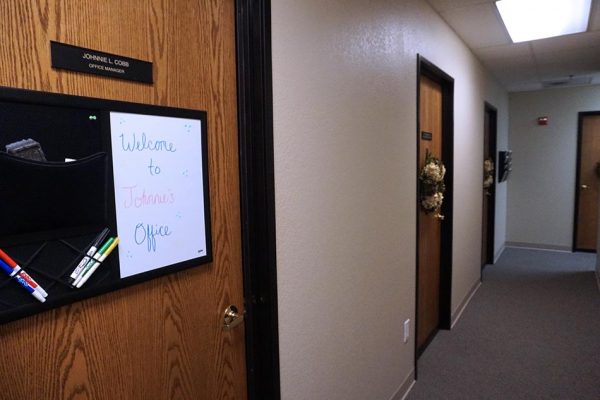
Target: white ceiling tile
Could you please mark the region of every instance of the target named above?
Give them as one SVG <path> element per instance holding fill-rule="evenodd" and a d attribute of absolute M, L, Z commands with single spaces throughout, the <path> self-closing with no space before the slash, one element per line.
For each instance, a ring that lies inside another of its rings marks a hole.
<path fill-rule="evenodd" d="M 537 82 L 538 80 L 537 72 L 535 68 L 535 64 L 532 60 L 526 59 L 520 60 L 501 60 L 489 62 L 483 62 L 485 68 L 501 82 L 505 86 L 509 86 L 511 83 L 525 81 L 532 81 Z"/>
<path fill-rule="evenodd" d="M 583 63 L 591 64 L 595 64 L 599 71 L 600 69 L 600 46 L 595 47 L 581 48 L 552 52 L 535 53 L 534 56 L 538 65 L 560 63 L 564 65 L 575 65 Z"/>
<path fill-rule="evenodd" d="M 426 0 L 436 11 L 441 12 L 446 11 L 450 9 L 455 9 L 465 7 L 472 6 L 484 3 L 495 3 L 496 0 Z"/>
<path fill-rule="evenodd" d="M 469 7 L 450 9 L 441 13 L 442 17 L 466 43 L 472 49 L 512 43 L 505 29 L 500 21 L 498 14 L 493 3 L 483 3 Z"/>
<path fill-rule="evenodd" d="M 542 84 L 539 82 L 525 81 L 521 81 L 523 82 L 513 82 L 507 85 L 506 84 L 506 89 L 510 92 L 533 91 L 542 89 Z"/>
<path fill-rule="evenodd" d="M 538 81 L 538 76 L 536 71 L 528 65 L 520 66 L 511 65 L 510 67 L 505 67 L 499 66 L 493 69 L 494 74 L 503 84 L 507 84 L 514 81 Z"/>
<path fill-rule="evenodd" d="M 541 80 L 550 80 L 569 77 L 570 76 L 579 77 L 592 75 L 600 72 L 600 47 L 585 49 L 579 49 L 554 53 L 543 53 L 537 56 L 537 70 Z"/>
<path fill-rule="evenodd" d="M 482 60 L 492 60 L 521 58 L 532 58 L 533 54 L 529 43 L 518 43 L 514 44 L 509 44 L 473 49 L 474 54 Z"/>
<path fill-rule="evenodd" d="M 586 48 L 600 46 L 600 31 L 594 32 L 587 32 L 557 37 L 538 40 L 530 42 L 533 50 L 535 54 L 549 52 L 554 52 L 580 48 Z"/>
<path fill-rule="evenodd" d="M 487 69 L 510 91 L 542 89 L 541 80 L 550 80 L 568 77 L 571 74 L 577 76 L 594 76 L 594 83 L 600 83 L 600 0 L 592 0 L 592 13 L 588 32 L 583 33 L 516 44 L 512 43 L 501 21 L 493 0 L 426 0 L 463 40 Z"/>
<path fill-rule="evenodd" d="M 556 63 L 558 64 L 543 64 L 538 67 L 538 75 L 541 80 L 551 80 L 555 79 L 568 78 L 571 74 L 575 77 L 587 76 L 594 73 L 594 71 L 588 69 L 584 66 L 576 68 L 569 66 L 565 67 L 565 64 Z"/>
<path fill-rule="evenodd" d="M 588 76 L 593 75 L 599 72 L 597 68 L 596 69 L 592 68 L 588 65 L 583 64 L 579 66 L 575 67 L 571 66 L 566 66 L 563 64 L 545 64 L 538 69 L 538 75 L 540 80 L 551 80 L 564 78 L 568 78 L 569 76 L 578 77 Z"/>
<path fill-rule="evenodd" d="M 536 64 L 534 58 L 527 56 L 521 57 L 508 58 L 488 59 L 481 59 L 482 63 L 487 66 L 494 69 L 508 69 L 506 70 L 517 69 L 521 70 L 528 69 L 535 69 Z"/>

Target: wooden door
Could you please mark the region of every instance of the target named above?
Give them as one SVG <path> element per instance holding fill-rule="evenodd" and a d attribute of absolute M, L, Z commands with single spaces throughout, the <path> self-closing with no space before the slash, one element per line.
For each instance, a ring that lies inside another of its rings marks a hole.
<path fill-rule="evenodd" d="M 2 399 L 61 399 L 84 400 L 246 399 L 244 329 L 242 325 L 227 333 L 222 329 L 224 308 L 231 303 L 243 308 L 236 103 L 236 84 L 234 2 L 199 0 L 43 0 L 9 0 L 0 2 L 0 59 L 0 85 L 54 92 L 201 110 L 207 110 L 210 195 L 214 262 L 0 326 L 0 391 Z M 49 40 L 62 42 L 153 62 L 154 84 L 145 84 L 51 69 Z"/>
<path fill-rule="evenodd" d="M 599 199 L 598 195 L 599 189 L 599 170 L 598 164 L 600 161 L 600 115 L 582 115 L 580 122 L 579 155 L 578 168 L 578 178 L 576 190 L 578 200 L 575 226 L 576 231 L 575 238 L 575 250 L 596 251 L 597 226 Z"/>
<path fill-rule="evenodd" d="M 483 189 L 482 224 L 482 247 L 481 262 L 482 268 L 487 263 L 488 257 L 488 251 L 487 247 L 488 237 L 488 231 L 489 225 L 488 220 L 489 202 L 488 197 L 490 194 L 489 190 Z M 486 109 L 484 112 L 484 160 L 488 159 L 489 155 L 490 127 L 489 128 L 490 120 L 490 114 Z"/>
<path fill-rule="evenodd" d="M 440 273 L 441 251 L 441 220 L 435 218 L 433 214 L 427 214 L 419 206 L 418 231 L 418 272 L 417 349 L 421 350 L 439 327 L 440 303 Z M 419 136 L 419 168 L 423 167 L 427 150 L 436 158 L 442 159 L 442 90 L 441 85 L 427 77 L 422 75 L 420 79 L 419 98 L 419 120 L 421 132 Z"/>
<path fill-rule="evenodd" d="M 496 160 L 495 154 L 496 150 L 497 114 L 497 110 L 486 103 L 484 109 L 484 134 L 483 163 L 486 160 L 492 160 L 495 170 L 492 184 L 487 188 L 483 188 L 482 193 L 482 241 L 481 268 L 483 269 L 486 264 L 492 264 L 494 260 L 494 240 L 495 218 L 495 188 Z"/>

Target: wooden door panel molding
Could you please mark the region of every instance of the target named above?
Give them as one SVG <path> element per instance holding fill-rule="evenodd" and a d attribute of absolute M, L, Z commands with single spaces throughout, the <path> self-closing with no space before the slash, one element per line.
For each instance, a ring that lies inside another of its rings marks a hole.
<path fill-rule="evenodd" d="M 0 364 L 0 389 L 6 398 L 65 399 L 246 399 L 244 331 L 242 326 L 226 333 L 222 328 L 223 309 L 231 303 L 243 307 L 243 297 L 236 91 L 235 16 L 234 2 L 155 0 L 135 2 L 82 0 L 75 6 L 68 1 L 25 2 L 10 0 L 0 4 L 0 34 L 6 39 L 0 45 L 0 55 L 5 62 L 0 72 L 0 85 L 21 88 L 184 108 L 206 109 L 208 114 L 209 173 L 214 261 L 210 264 L 157 279 L 1 326 L 4 362 Z M 147 85 L 50 69 L 49 40 L 58 41 L 151 61 L 154 65 L 155 84 Z"/>
<path fill-rule="evenodd" d="M 576 204 L 574 230 L 574 250 L 589 251 L 596 252 L 599 190 L 600 178 L 597 173 L 597 166 L 600 161 L 600 112 L 587 112 L 579 114 L 577 173 L 575 192 Z"/>

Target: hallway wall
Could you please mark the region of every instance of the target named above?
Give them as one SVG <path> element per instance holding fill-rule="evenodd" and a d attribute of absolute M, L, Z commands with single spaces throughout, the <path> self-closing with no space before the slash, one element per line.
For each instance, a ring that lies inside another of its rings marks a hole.
<path fill-rule="evenodd" d="M 289 400 L 315 399 L 342 400 L 391 399 L 411 377 L 414 353 L 416 210 L 416 70 L 418 52 L 455 78 L 455 163 L 453 308 L 454 312 L 480 278 L 481 242 L 483 120 L 484 100 L 498 108 L 500 145 L 506 143 L 508 102 L 507 93 L 490 77 L 459 38 L 423 0 L 392 1 L 386 0 L 284 0 L 272 3 L 274 126 L 279 322 L 282 399 Z M 498 211 L 497 247 L 504 245 L 504 210 Z M 411 336 L 407 344 L 402 343 L 402 322 L 411 318 Z M 505 203 L 505 184 L 499 185 L 499 208 Z"/>
<path fill-rule="evenodd" d="M 578 111 L 600 111 L 600 86 L 588 86 L 529 92 L 510 93 L 510 129 L 509 138 L 510 146 L 513 151 L 513 171 L 508 181 L 507 232 L 507 242 L 542 247 L 571 250 L 573 238 L 577 145 Z M 536 121 L 538 116 L 549 116 L 548 126 L 538 126 Z"/>

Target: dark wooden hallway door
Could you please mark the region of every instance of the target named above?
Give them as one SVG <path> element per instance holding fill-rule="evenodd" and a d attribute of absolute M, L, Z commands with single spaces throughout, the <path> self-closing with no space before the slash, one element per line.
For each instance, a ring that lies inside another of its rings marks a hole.
<path fill-rule="evenodd" d="M 585 251 L 596 251 L 597 230 L 600 170 L 600 112 L 593 113 L 580 113 L 579 126 L 578 161 L 576 195 L 577 201 L 576 208 L 575 225 L 574 250 Z"/>
<path fill-rule="evenodd" d="M 483 188 L 482 201 L 482 248 L 481 265 L 482 269 L 487 264 L 493 264 L 494 260 L 494 242 L 495 220 L 495 181 L 496 165 L 497 129 L 497 110 L 489 104 L 485 102 L 484 111 L 484 138 L 483 161 L 490 160 L 494 166 L 494 170 L 491 185 Z M 485 178 L 485 169 L 484 171 L 484 180 Z"/>
<path fill-rule="evenodd" d="M 420 207 L 418 229 L 418 248 L 419 252 L 418 269 L 419 282 L 418 286 L 417 349 L 422 349 L 439 328 L 440 300 L 440 272 L 441 250 L 441 228 L 442 220 L 435 217 L 434 213 L 425 213 Z M 442 90 L 440 84 L 426 76 L 421 76 L 420 85 L 420 114 L 419 118 L 421 134 L 419 138 L 419 168 L 425 166 L 426 152 L 441 160 L 442 156 Z"/>
<path fill-rule="evenodd" d="M 442 162 L 445 167 L 443 182 L 445 189 L 439 185 L 438 178 L 433 177 L 434 186 L 420 184 L 417 193 L 417 238 L 415 336 L 415 377 L 418 373 L 417 360 L 435 336 L 439 329 L 451 329 L 453 215 L 454 101 L 454 79 L 420 55 L 418 56 L 417 92 L 417 175 L 421 175 L 428 153 Z M 443 194 L 441 207 L 435 207 L 441 190 Z M 428 204 L 428 213 L 424 209 L 424 204 Z M 425 198 L 420 195 L 429 196 Z"/>

